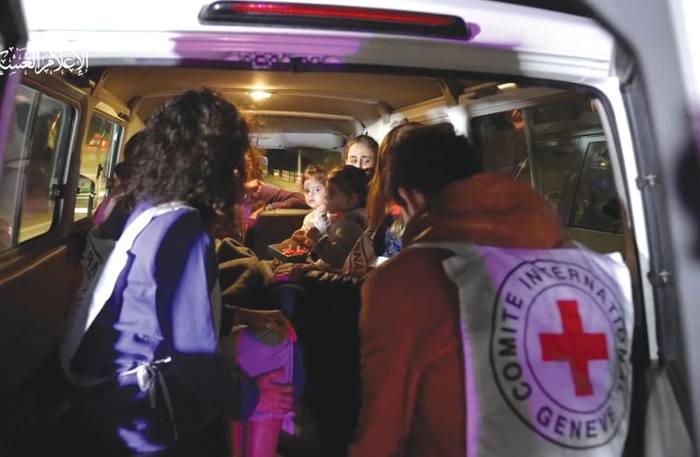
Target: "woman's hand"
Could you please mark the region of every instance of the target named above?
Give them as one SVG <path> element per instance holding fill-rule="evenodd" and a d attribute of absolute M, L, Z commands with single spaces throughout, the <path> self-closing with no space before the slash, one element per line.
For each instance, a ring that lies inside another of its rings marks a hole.
<path fill-rule="evenodd" d="M 251 227 L 255 225 L 258 216 L 260 212 L 264 210 L 264 207 L 263 207 L 256 210 L 250 214 L 246 217 L 245 222 L 247 227 Z"/>
<path fill-rule="evenodd" d="M 292 329 L 291 324 L 282 311 L 278 310 L 255 310 L 239 308 L 236 317 L 237 323 L 254 328 L 268 329 L 273 331 L 284 338 L 288 338 Z"/>
<path fill-rule="evenodd" d="M 284 374 L 284 368 L 279 368 L 260 375 L 254 379 L 258 387 L 260 394 L 259 400 L 254 412 L 259 413 L 285 414 L 291 411 L 293 402 L 293 388 L 291 384 L 280 384 L 273 381 Z"/>

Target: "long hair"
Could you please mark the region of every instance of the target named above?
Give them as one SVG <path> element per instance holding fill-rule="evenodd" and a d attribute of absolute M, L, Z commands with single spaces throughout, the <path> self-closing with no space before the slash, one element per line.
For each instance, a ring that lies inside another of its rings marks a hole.
<path fill-rule="evenodd" d="M 384 138 L 380 146 L 376 157 L 375 172 L 369 184 L 369 188 L 367 204 L 368 226 L 370 230 L 375 230 L 382 222 L 386 214 L 387 208 L 393 203 L 385 192 L 385 183 L 387 179 L 387 172 L 386 167 L 388 150 L 401 136 L 411 129 L 423 125 L 416 122 L 409 122 L 411 123 L 402 124 L 392 129 Z"/>
<path fill-rule="evenodd" d="M 210 223 L 217 212 L 229 207 L 242 198 L 243 191 L 242 184 L 248 175 L 244 155 L 250 145 L 248 124 L 236 107 L 211 89 L 203 88 L 184 92 L 169 100 L 150 116 L 130 162 L 130 174 L 125 183 L 122 204 L 127 210 L 131 210 L 139 203 L 147 201 L 154 205 L 170 201 L 182 201 L 198 209 L 206 223 Z"/>

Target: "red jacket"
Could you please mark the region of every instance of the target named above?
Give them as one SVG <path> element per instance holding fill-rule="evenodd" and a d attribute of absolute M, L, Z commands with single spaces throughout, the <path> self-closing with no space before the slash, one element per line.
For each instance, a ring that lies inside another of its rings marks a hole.
<path fill-rule="evenodd" d="M 350 449 L 353 457 L 419 456 L 424 457 L 465 457 L 466 430 L 464 381 L 457 290 L 444 273 L 441 263 L 449 254 L 444 249 L 406 249 L 410 244 L 420 241 L 469 241 L 485 245 L 528 248 L 553 248 L 563 243 L 563 230 L 556 214 L 543 198 L 528 186 L 502 175 L 483 173 L 470 179 L 456 182 L 447 187 L 436 201 L 407 224 L 403 239 L 404 250 L 372 273 L 363 285 L 360 321 L 362 372 L 362 406 L 359 425 L 359 441 Z"/>

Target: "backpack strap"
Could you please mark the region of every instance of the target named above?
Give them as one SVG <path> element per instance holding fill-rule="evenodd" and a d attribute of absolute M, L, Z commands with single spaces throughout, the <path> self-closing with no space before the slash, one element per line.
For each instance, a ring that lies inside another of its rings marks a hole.
<path fill-rule="evenodd" d="M 119 239 L 115 242 L 99 238 L 95 229 L 91 230 L 83 259 L 86 276 L 77 299 L 75 315 L 61 344 L 59 354 L 62 367 L 65 374 L 75 384 L 85 386 L 95 385 L 107 380 L 73 373 L 70 367 L 70 363 L 78 348 L 84 336 L 113 293 L 117 281 L 128 261 L 128 254 L 138 236 L 149 224 L 153 219 L 173 211 L 184 210 L 195 211 L 181 202 L 171 202 L 158 205 L 148 209 L 139 215 L 126 226 Z"/>

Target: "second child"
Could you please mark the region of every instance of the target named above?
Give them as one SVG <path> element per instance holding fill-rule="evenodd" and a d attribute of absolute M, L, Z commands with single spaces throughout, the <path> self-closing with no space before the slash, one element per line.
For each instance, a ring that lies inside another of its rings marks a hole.
<path fill-rule="evenodd" d="M 326 188 L 325 205 L 329 216 L 325 219 L 315 219 L 313 228 L 307 231 L 306 236 L 315 242 L 311 253 L 311 257 L 321 261 L 321 266 L 333 269 L 341 269 L 347 257 L 367 226 L 366 208 L 368 179 L 367 175 L 360 169 L 352 166 L 344 165 L 335 168 L 328 173 L 326 180 Z"/>

